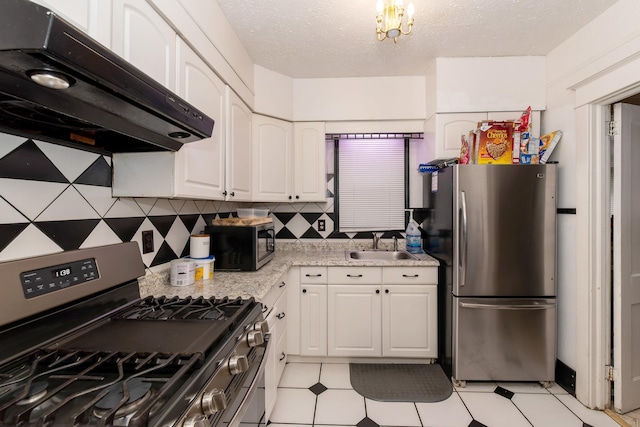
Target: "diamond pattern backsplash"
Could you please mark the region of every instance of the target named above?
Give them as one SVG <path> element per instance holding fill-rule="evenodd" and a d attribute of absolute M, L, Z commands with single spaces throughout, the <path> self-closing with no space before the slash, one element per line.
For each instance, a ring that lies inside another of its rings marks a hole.
<path fill-rule="evenodd" d="M 149 273 L 164 269 L 172 259 L 189 255 L 189 234 L 198 233 L 215 218 L 233 216 L 237 207 L 257 206 L 270 208 L 276 228 L 277 239 L 283 241 L 364 238 L 371 238 L 369 233 L 353 234 L 334 233 L 333 180 L 332 170 L 327 174 L 327 201 L 322 203 L 240 204 L 231 202 L 145 198 L 112 198 L 111 193 L 111 157 L 107 156 L 7 134 L 0 133 L 0 262 L 64 251 L 130 241 L 142 242 L 142 231 L 151 230 L 154 236 L 154 252 L 142 255 Z M 325 231 L 318 231 L 317 222 L 321 219 L 325 221 Z"/>

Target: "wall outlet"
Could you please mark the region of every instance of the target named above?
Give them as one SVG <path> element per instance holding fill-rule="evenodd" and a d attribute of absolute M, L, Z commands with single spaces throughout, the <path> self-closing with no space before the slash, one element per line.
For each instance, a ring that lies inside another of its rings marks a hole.
<path fill-rule="evenodd" d="M 144 254 L 154 252 L 154 248 L 153 231 L 149 230 L 145 231 L 142 231 L 142 253 Z"/>
<path fill-rule="evenodd" d="M 320 219 L 319 221 L 318 219 L 318 231 L 325 231 L 326 227 L 325 225 L 325 221 L 324 219 Z"/>

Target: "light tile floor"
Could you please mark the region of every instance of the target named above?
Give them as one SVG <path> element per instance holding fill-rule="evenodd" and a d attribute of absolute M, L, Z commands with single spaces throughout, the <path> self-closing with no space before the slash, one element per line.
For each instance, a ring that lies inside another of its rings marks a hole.
<path fill-rule="evenodd" d="M 588 409 L 556 384 L 548 390 L 535 383 L 467 383 L 466 388 L 457 388 L 447 400 L 435 403 L 393 402 L 381 402 L 368 399 L 360 395 L 352 388 L 349 377 L 349 365 L 345 363 L 296 363 L 287 363 L 278 390 L 277 401 L 270 418 L 270 427 L 290 427 L 321 426 L 344 427 L 350 426 L 365 427 L 389 426 L 400 427 L 549 427 L 620 427 L 617 423 L 603 412 Z M 512 392 L 499 394 L 494 391 L 499 387 Z"/>

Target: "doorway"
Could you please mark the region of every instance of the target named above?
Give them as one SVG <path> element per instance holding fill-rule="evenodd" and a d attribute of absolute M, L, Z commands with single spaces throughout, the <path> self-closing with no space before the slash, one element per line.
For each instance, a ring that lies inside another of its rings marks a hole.
<path fill-rule="evenodd" d="M 640 107 L 637 102 L 640 96 L 634 96 L 610 106 L 612 124 L 609 133 L 610 138 L 611 180 L 610 192 L 611 206 L 611 283 L 610 292 L 611 328 L 607 328 L 611 345 L 611 375 L 613 382 L 611 389 L 611 405 L 617 412 L 626 413 L 640 408 L 640 215 L 640 168 L 636 167 L 640 159 Z"/>

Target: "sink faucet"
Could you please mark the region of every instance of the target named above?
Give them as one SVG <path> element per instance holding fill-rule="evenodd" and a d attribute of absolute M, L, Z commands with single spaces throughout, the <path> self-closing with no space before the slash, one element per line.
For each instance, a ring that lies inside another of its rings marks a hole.
<path fill-rule="evenodd" d="M 378 249 L 378 244 L 380 240 L 380 237 L 378 237 L 376 232 L 373 232 L 373 249 Z"/>
<path fill-rule="evenodd" d="M 393 236 L 393 250 L 397 252 L 398 250 L 398 243 L 397 236 Z"/>

